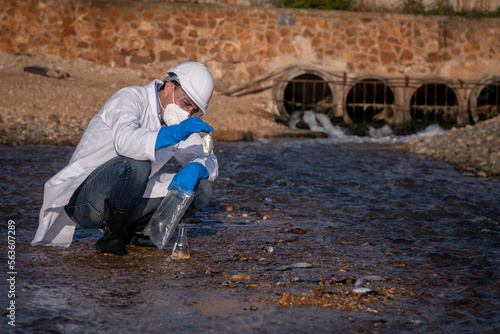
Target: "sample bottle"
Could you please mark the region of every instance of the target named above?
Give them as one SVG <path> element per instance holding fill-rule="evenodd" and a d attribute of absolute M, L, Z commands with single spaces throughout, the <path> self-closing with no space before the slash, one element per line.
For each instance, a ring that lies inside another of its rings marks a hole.
<path fill-rule="evenodd" d="M 187 238 L 187 226 L 185 223 L 181 223 L 180 225 L 179 223 L 179 229 L 177 239 L 174 245 L 171 257 L 174 259 L 189 259 L 190 255 L 189 252 L 189 248 Z"/>
<path fill-rule="evenodd" d="M 170 238 L 173 234 L 175 230 L 193 199 L 194 195 L 190 192 L 179 190 L 169 190 L 167 194 L 160 204 L 144 230 L 144 234 L 150 237 L 151 241 L 160 249 L 164 249 Z"/>

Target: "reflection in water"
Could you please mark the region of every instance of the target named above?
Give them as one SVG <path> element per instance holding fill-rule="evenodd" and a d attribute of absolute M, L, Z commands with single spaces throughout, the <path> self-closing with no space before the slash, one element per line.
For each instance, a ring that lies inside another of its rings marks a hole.
<path fill-rule="evenodd" d="M 214 143 L 221 167 L 220 178 L 214 183 L 214 197 L 209 206 L 188 222 L 191 258 L 186 261 L 171 261 L 169 257 L 176 233 L 164 252 L 145 242 L 146 247 L 133 247 L 125 257 L 97 256 L 93 245 L 100 233 L 96 231 L 79 230 L 70 248 L 32 247 L 28 245 L 34 234 L 43 184 L 72 148 L 2 147 L 2 167 L 6 174 L 0 184 L 6 190 L 2 214 L 18 223 L 20 264 L 18 327 L 21 331 L 88 332 L 220 332 L 263 333 L 325 331 L 353 332 L 364 331 L 398 332 L 403 331 L 436 332 L 494 332 L 499 330 L 500 302 L 498 298 L 500 263 L 500 205 L 499 182 L 458 173 L 448 165 L 394 150 L 390 145 L 373 143 L 341 143 L 332 138 L 319 140 L 261 140 L 251 143 Z M 370 296 L 379 301 L 363 302 L 365 296 L 347 297 L 362 306 L 361 311 L 341 311 L 336 308 L 305 306 L 279 307 L 283 292 L 299 295 L 326 288 L 327 293 L 365 287 L 380 294 Z M 378 277 L 364 282 L 361 287 L 354 285 L 357 278 Z M 303 268 L 292 268 L 295 263 L 312 264 Z"/>

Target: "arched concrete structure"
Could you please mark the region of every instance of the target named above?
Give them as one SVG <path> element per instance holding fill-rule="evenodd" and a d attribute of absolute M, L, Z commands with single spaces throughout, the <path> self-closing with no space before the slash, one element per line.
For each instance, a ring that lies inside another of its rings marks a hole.
<path fill-rule="evenodd" d="M 375 82 L 383 84 L 387 86 L 393 96 L 394 102 L 390 103 L 378 114 L 381 122 L 383 121 L 393 126 L 397 124 L 397 118 L 398 120 L 397 111 L 394 106 L 398 105 L 398 97 L 393 86 L 388 78 L 381 75 L 377 73 L 364 73 L 362 74 L 356 75 L 350 78 L 348 83 L 345 89 L 346 93 L 343 99 L 343 107 L 344 119 L 348 125 L 353 125 L 353 121 L 348 113 L 348 104 L 351 102 L 348 99 L 349 94 L 354 90 L 357 84 L 364 82 Z M 369 104 L 371 102 L 366 102 Z"/>
<path fill-rule="evenodd" d="M 324 105 L 330 103 L 333 109 L 337 108 L 334 102 L 338 99 L 338 94 L 331 78 L 329 74 L 323 70 L 311 67 L 293 67 L 286 71 L 277 79 L 273 89 L 273 96 L 281 119 L 286 123 L 289 117 L 288 113 L 285 109 L 284 103 L 285 99 L 285 91 L 290 82 L 299 77 L 305 75 L 313 75 L 322 79 L 328 87 L 332 95 L 332 101 L 324 101 Z"/>
<path fill-rule="evenodd" d="M 488 87 L 488 86 L 493 84 L 497 86 L 497 90 L 500 89 L 500 75 L 489 75 L 484 77 L 479 80 L 478 84 L 471 89 L 468 98 L 467 104 L 469 109 L 470 115 L 473 121 L 476 122 L 480 120 L 477 109 L 478 109 L 478 100 L 482 91 Z M 499 104 L 496 109 L 500 108 Z"/>

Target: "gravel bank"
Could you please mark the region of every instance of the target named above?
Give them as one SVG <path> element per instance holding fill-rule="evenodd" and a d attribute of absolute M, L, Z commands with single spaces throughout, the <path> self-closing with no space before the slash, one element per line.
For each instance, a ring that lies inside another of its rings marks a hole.
<path fill-rule="evenodd" d="M 452 164 L 462 171 L 472 173 L 480 177 L 489 177 L 498 178 L 500 175 L 500 115 L 494 118 L 477 124 L 473 126 L 469 125 L 463 128 L 455 128 L 435 136 L 418 139 L 399 147 L 405 151 L 414 154 L 423 155 Z"/>

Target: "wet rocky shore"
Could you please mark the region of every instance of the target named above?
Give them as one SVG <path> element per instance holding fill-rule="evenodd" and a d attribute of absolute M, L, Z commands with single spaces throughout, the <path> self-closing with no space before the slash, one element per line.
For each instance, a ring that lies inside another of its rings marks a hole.
<path fill-rule="evenodd" d="M 410 153 L 428 156 L 434 159 L 447 162 L 455 166 L 461 171 L 471 173 L 480 177 L 490 177 L 497 178 L 500 174 L 500 116 L 472 125 L 461 128 L 454 128 L 437 135 L 423 138 L 415 140 L 399 147 Z"/>

